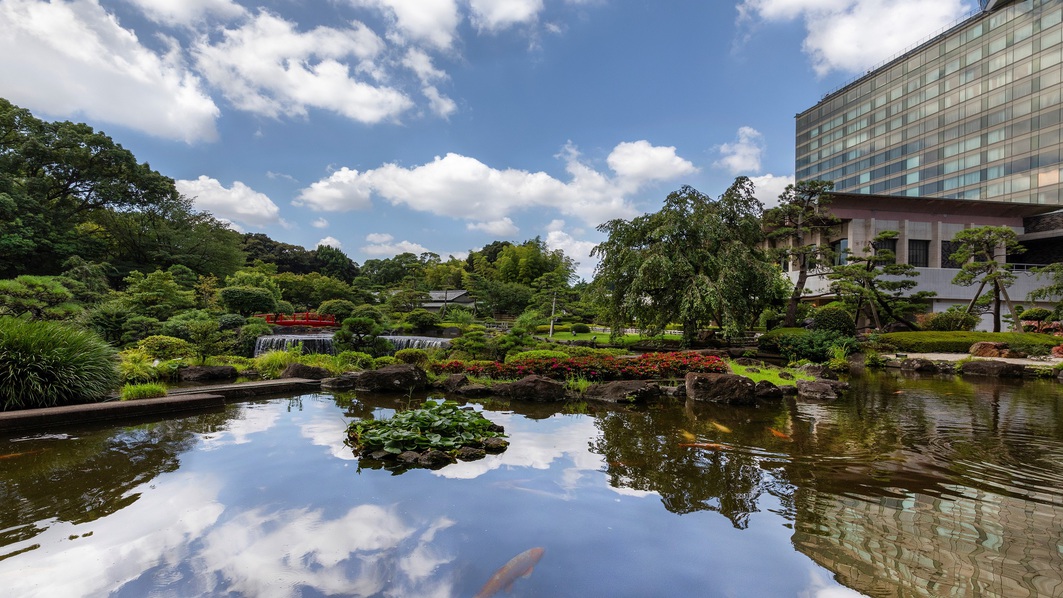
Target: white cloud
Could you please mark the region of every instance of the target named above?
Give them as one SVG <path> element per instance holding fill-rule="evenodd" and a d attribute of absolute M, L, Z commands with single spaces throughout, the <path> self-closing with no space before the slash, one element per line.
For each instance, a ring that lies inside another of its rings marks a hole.
<path fill-rule="evenodd" d="M 515 25 L 534 22 L 543 8 L 543 0 L 469 0 L 469 7 L 472 14 L 472 20 L 478 29 L 493 32 L 501 31 Z"/>
<path fill-rule="evenodd" d="M 836 71 L 855 73 L 862 72 L 920 42 L 966 15 L 975 8 L 973 3 L 962 0 L 939 0 L 931 3 L 921 0 L 896 0 L 887 3 L 880 0 L 746 0 L 738 7 L 740 21 L 758 18 L 768 21 L 786 21 L 803 18 L 807 33 L 803 46 L 804 52 L 810 56 L 815 70 L 820 76 Z"/>
<path fill-rule="evenodd" d="M 520 230 L 508 216 L 501 219 L 488 222 L 467 223 L 467 230 L 478 230 L 500 237 L 506 237 L 514 235 Z"/>
<path fill-rule="evenodd" d="M 454 101 L 440 92 L 432 82 L 447 79 L 447 74 L 433 65 L 431 57 L 419 49 L 409 49 L 402 62 L 405 66 L 416 74 L 422 85 L 422 92 L 429 101 L 429 106 L 433 113 L 445 118 L 457 110 L 457 106 Z"/>
<path fill-rule="evenodd" d="M 394 256 L 406 252 L 418 255 L 422 253 L 429 252 L 429 249 L 419 244 L 404 240 L 396 243 L 392 235 L 380 233 L 373 233 L 366 236 L 366 240 L 370 244 L 365 246 L 361 247 L 361 251 L 368 255 L 381 256 Z"/>
<path fill-rule="evenodd" d="M 778 198 L 788 185 L 796 183 L 794 175 L 780 176 L 767 174 L 761 176 L 749 177 L 754 185 L 756 198 L 762 202 L 765 207 L 773 207 L 778 205 Z"/>
<path fill-rule="evenodd" d="M 288 116 L 305 116 L 310 108 L 330 110 L 360 122 L 373 123 L 396 118 L 412 106 L 412 101 L 400 91 L 383 85 L 377 86 L 367 81 L 379 73 L 379 68 L 373 61 L 385 48 L 385 42 L 363 24 L 354 21 L 347 29 L 319 27 L 307 32 L 297 31 L 293 23 L 264 11 L 239 28 L 224 30 L 222 41 L 213 44 L 205 36 L 196 42 L 191 51 L 201 72 L 239 109 L 271 117 Z M 352 76 L 351 70 L 363 77 Z"/>
<path fill-rule="evenodd" d="M 590 241 L 579 240 L 559 227 L 564 225 L 563 221 L 554 221 L 548 228 L 548 232 L 545 241 L 547 247 L 553 250 L 560 249 L 564 251 L 565 255 L 570 257 L 578 263 L 576 273 L 581 279 L 589 280 L 593 278 L 595 266 L 599 260 L 590 255 L 591 251 L 598 243 Z"/>
<path fill-rule="evenodd" d="M 350 0 L 353 4 L 378 8 L 391 18 L 396 34 L 401 37 L 409 38 L 415 41 L 428 43 L 438 49 L 449 49 L 453 43 L 461 17 L 456 0 L 418 0 L 414 2 L 407 0 Z"/>
<path fill-rule="evenodd" d="M 144 47 L 132 31 L 124 28 L 94 0 L 46 3 L 33 0 L 4 0 L 0 7 L 0 73 L 0 96 L 33 111 L 67 117 L 83 115 L 96 121 L 128 127 L 154 136 L 190 142 L 217 139 L 215 122 L 220 110 L 202 89 L 200 79 L 187 68 L 176 45 L 162 56 Z"/>
<path fill-rule="evenodd" d="M 328 228 L 329 224 L 328 220 L 324 218 L 318 218 L 312 222 L 312 226 L 316 228 Z"/>
<path fill-rule="evenodd" d="M 282 223 L 279 207 L 266 195 L 256 191 L 237 180 L 230 188 L 226 188 L 216 179 L 201 175 L 197 180 L 178 180 L 174 183 L 181 194 L 194 199 L 194 204 L 197 209 L 211 212 L 216 217 L 251 226 L 263 226 Z"/>
<path fill-rule="evenodd" d="M 745 172 L 755 172 L 761 169 L 761 159 L 764 149 L 763 135 L 752 127 L 744 126 L 739 128 L 735 142 L 722 144 L 718 148 L 723 157 L 714 164 L 724 168 L 732 174 L 737 174 Z"/>
<path fill-rule="evenodd" d="M 570 144 L 557 156 L 565 162 L 570 181 L 561 181 L 543 172 L 493 168 L 474 158 L 452 153 L 428 163 L 409 168 L 390 163 L 364 173 L 344 168 L 303 190 L 294 204 L 324 211 L 342 211 L 367 208 L 375 194 L 394 205 L 402 205 L 415 210 L 477 222 L 500 221 L 515 211 L 548 208 L 556 210 L 561 214 L 575 216 L 592 226 L 616 217 L 630 218 L 637 213 L 627 198 L 649 184 L 697 171 L 693 164 L 676 156 L 674 148 L 653 146 L 644 141 L 618 144 L 607 160 L 614 174 L 610 176 L 599 172 L 582 162 L 579 154 Z"/>
<path fill-rule="evenodd" d="M 231 0 L 125 0 L 139 7 L 144 15 L 153 21 L 165 24 L 191 26 L 204 20 L 208 15 L 228 19 L 238 18 L 246 14 L 245 9 Z"/>
<path fill-rule="evenodd" d="M 332 247 L 336 249 L 342 249 L 342 243 L 338 240 L 332 236 L 328 236 L 318 241 L 315 247 L 320 246 L 327 246 Z"/>

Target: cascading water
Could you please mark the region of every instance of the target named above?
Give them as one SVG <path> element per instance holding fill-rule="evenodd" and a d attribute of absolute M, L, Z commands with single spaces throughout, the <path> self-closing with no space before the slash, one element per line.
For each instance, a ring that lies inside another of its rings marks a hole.
<path fill-rule="evenodd" d="M 417 336 L 385 336 L 379 337 L 386 340 L 393 345 L 395 351 L 406 349 L 426 349 L 448 347 L 450 346 L 450 340 L 445 338 Z"/>
<path fill-rule="evenodd" d="M 290 335 L 267 335 L 258 337 L 255 347 L 254 356 L 271 351 L 286 350 L 298 344 L 302 343 L 302 350 L 304 354 L 335 354 L 332 334 L 292 334 Z"/>

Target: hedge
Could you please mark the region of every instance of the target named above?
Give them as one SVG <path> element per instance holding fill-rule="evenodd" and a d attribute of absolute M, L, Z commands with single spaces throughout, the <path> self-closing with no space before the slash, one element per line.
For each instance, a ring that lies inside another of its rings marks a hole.
<path fill-rule="evenodd" d="M 583 378 L 595 381 L 675 378 L 684 376 L 689 372 L 727 373 L 729 369 L 719 357 L 683 352 L 668 353 L 650 353 L 631 359 L 602 356 L 531 359 L 508 363 L 490 362 L 471 362 L 453 361 L 431 364 L 430 369 L 435 374 L 465 373 L 476 376 L 498 379 L 518 379 L 530 375 L 539 375 L 555 379 Z"/>
<path fill-rule="evenodd" d="M 880 340 L 896 347 L 898 352 L 925 353 L 968 353 L 971 346 L 977 342 L 1004 342 L 1014 349 L 1025 347 L 1043 347 L 1047 350 L 1054 346 L 1063 345 L 1063 337 L 1057 337 L 1045 334 L 1029 333 L 1014 333 L 972 332 L 958 331 L 956 332 L 898 332 L 879 335 Z"/>

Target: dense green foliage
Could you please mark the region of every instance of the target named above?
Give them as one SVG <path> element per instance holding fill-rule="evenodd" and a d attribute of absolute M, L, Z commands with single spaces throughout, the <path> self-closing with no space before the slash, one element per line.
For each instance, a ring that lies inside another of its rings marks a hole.
<path fill-rule="evenodd" d="M 1027 333 L 960 332 L 900 332 L 879 335 L 880 340 L 894 346 L 900 352 L 923 353 L 967 353 L 972 345 L 977 342 L 1001 342 L 1008 343 L 1009 347 L 1016 348 L 1026 345 L 1037 345 L 1049 348 L 1061 344 L 1061 338 L 1045 334 Z"/>
<path fill-rule="evenodd" d="M 498 379 L 517 379 L 534 374 L 561 380 L 578 377 L 596 381 L 635 379 L 666 379 L 683 377 L 689 372 L 702 372 L 725 373 L 727 366 L 717 357 L 688 352 L 669 353 L 647 353 L 633 359 L 620 359 L 604 355 L 580 357 L 525 359 L 504 363 L 493 361 L 465 362 L 459 361 L 439 362 L 431 364 L 431 371 L 436 374 L 464 373 L 475 376 Z"/>
<path fill-rule="evenodd" d="M 120 392 L 120 400 L 124 401 L 157 398 L 167 396 L 167 391 L 164 385 L 157 383 L 141 383 L 137 384 L 124 384 Z"/>
<path fill-rule="evenodd" d="M 813 312 L 811 329 L 832 332 L 842 336 L 855 336 L 855 324 L 852 316 L 842 307 L 828 305 L 818 309 Z"/>
<path fill-rule="evenodd" d="M 976 314 L 968 313 L 962 309 L 950 309 L 944 312 L 939 312 L 927 314 L 922 318 L 922 327 L 928 331 L 972 331 L 976 326 L 981 318 Z"/>
<path fill-rule="evenodd" d="M 95 334 L 59 323 L 0 317 L 0 408 L 7 410 L 52 406 L 97 401 L 102 400 L 118 388 L 119 380 L 116 351 Z"/>
<path fill-rule="evenodd" d="M 426 401 L 421 408 L 402 411 L 385 420 L 374 420 L 364 419 L 350 424 L 347 430 L 349 441 L 362 452 L 382 450 L 396 455 L 406 451 L 423 451 L 431 449 L 446 451 L 453 451 L 464 446 L 480 447 L 485 439 L 506 436 L 479 412 L 461 409 L 457 403 L 449 401 Z"/>

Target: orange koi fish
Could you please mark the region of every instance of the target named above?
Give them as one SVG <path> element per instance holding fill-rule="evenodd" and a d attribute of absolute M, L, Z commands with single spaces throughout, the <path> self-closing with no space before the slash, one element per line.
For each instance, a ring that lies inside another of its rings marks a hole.
<path fill-rule="evenodd" d="M 773 436 L 788 441 L 793 441 L 791 436 L 773 428 L 769 428 L 769 430 Z"/>
<path fill-rule="evenodd" d="M 716 443 L 680 443 L 678 446 L 686 448 L 701 448 L 713 450 L 722 450 L 731 449 L 728 445 Z"/>
<path fill-rule="evenodd" d="M 726 426 L 712 420 L 711 425 L 719 431 L 725 433 L 732 433 L 732 429 Z"/>
<path fill-rule="evenodd" d="M 38 449 L 25 452 L 12 453 L 8 454 L 0 455 L 0 459 L 9 459 L 16 458 L 29 455 L 37 454 L 43 452 L 43 449 Z"/>
<path fill-rule="evenodd" d="M 688 431 L 680 429 L 679 432 L 680 436 L 685 440 L 689 442 L 693 442 L 697 440 L 697 437 L 692 433 Z"/>
<path fill-rule="evenodd" d="M 496 594 L 501 590 L 510 591 L 514 582 L 519 578 L 530 576 L 534 567 L 544 554 L 544 548 L 536 547 L 521 553 L 508 562 L 495 573 L 474 598 L 487 598 Z"/>

